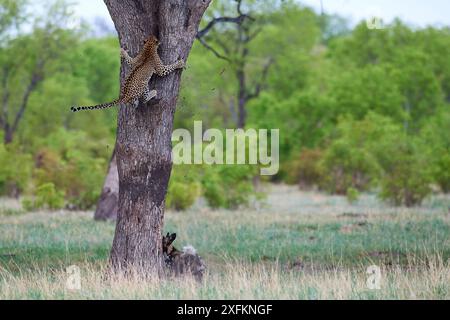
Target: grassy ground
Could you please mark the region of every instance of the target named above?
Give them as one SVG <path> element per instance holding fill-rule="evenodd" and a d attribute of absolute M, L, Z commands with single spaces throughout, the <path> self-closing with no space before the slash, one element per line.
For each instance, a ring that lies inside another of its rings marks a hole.
<path fill-rule="evenodd" d="M 165 231 L 177 232 L 176 246 L 193 245 L 208 264 L 208 273 L 203 284 L 198 284 L 189 279 L 175 280 L 150 280 L 128 279 L 104 280 L 102 276 L 109 252 L 115 224 L 94 222 L 91 212 L 48 212 L 22 213 L 16 202 L 11 200 L 0 200 L 0 299 L 59 299 L 84 298 L 203 299 L 419 299 L 450 299 L 450 198 L 442 196 L 434 197 L 420 208 L 411 209 L 387 207 L 368 194 L 355 204 L 349 205 L 344 198 L 327 196 L 315 193 L 302 193 L 293 188 L 272 185 L 266 204 L 239 211 L 210 210 L 200 203 L 185 213 L 167 212 Z M 68 290 L 66 267 L 80 266 L 82 290 Z M 367 269 L 371 264 L 381 267 L 380 290 L 370 290 L 366 283 L 368 278 Z"/>

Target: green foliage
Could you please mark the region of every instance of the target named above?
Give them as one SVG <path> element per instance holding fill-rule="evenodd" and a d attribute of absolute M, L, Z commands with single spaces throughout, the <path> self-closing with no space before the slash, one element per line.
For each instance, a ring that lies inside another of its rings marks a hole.
<path fill-rule="evenodd" d="M 181 211 L 187 209 L 193 205 L 195 201 L 198 197 L 200 193 L 200 185 L 197 183 L 188 183 L 172 181 L 170 183 L 166 200 L 166 205 L 168 208 L 172 208 L 176 210 Z"/>
<path fill-rule="evenodd" d="M 373 186 L 374 182 L 380 175 L 380 168 L 374 156 L 366 150 L 353 145 L 351 142 L 342 139 L 333 142 L 331 146 L 325 151 L 324 156 L 321 162 L 322 178 L 320 185 L 323 189 L 331 193 L 338 194 L 345 194 L 349 188 L 353 188 L 359 191 L 367 191 Z"/>
<path fill-rule="evenodd" d="M 201 195 L 205 197 L 210 207 L 232 209 L 248 205 L 252 199 L 259 199 L 262 195 L 255 190 L 253 183 L 253 179 L 256 175 L 256 167 L 245 165 L 224 165 L 204 166 L 178 165 L 173 168 L 166 200 L 166 206 L 178 210 L 183 210 L 187 209 L 194 204 L 195 200 Z"/>
<path fill-rule="evenodd" d="M 191 168 L 188 166 L 175 166 L 172 171 L 170 182 L 166 199 L 166 207 L 174 209 L 179 211 L 187 209 L 193 205 L 198 197 L 201 195 L 201 191 L 200 174 L 198 168 Z"/>
<path fill-rule="evenodd" d="M 318 149 L 306 149 L 308 148 L 302 150 L 299 156 L 288 162 L 285 169 L 287 178 L 286 179 L 287 182 L 293 184 L 299 184 L 302 189 L 309 189 L 319 184 L 321 177 L 321 170 L 319 164 L 321 159 L 323 155 L 322 151 Z"/>
<path fill-rule="evenodd" d="M 405 118 L 403 108 L 404 98 L 401 93 L 401 90 L 393 77 L 392 72 L 388 66 L 368 65 L 363 68 L 340 73 L 336 74 L 330 81 L 331 87 L 330 94 L 335 102 L 339 106 L 339 112 L 343 114 L 348 114 L 358 119 L 363 119 L 368 112 L 373 111 L 390 117 L 400 122 Z"/>
<path fill-rule="evenodd" d="M 424 157 L 419 143 L 413 140 L 408 139 L 403 141 L 400 140 L 390 154 L 389 166 L 385 170 L 385 174 L 381 182 L 381 188 L 380 197 L 391 202 L 396 205 L 405 205 L 409 207 L 419 205 L 431 192 L 432 175 L 428 159 Z"/>
<path fill-rule="evenodd" d="M 16 196 L 25 190 L 30 180 L 33 166 L 32 157 L 28 154 L 22 153 L 18 147 L 13 145 L 6 146 L 0 143 L 0 195 L 11 195 Z"/>
<path fill-rule="evenodd" d="M 436 160 L 436 166 L 434 174 L 435 179 L 441 188 L 442 191 L 446 193 L 450 193 L 450 152 L 444 153 L 441 157 Z"/>
<path fill-rule="evenodd" d="M 85 136 L 82 132 L 76 133 L 70 133 L 64 130 L 59 130 L 57 135 L 49 135 L 42 143 L 47 147 L 41 147 L 36 151 L 34 175 L 34 184 L 39 186 L 45 184 L 50 183 L 54 184 L 57 189 L 63 191 L 67 201 L 71 206 L 80 209 L 88 209 L 94 206 L 100 194 L 102 184 L 106 170 L 106 160 L 102 157 L 98 157 L 95 146 L 84 142 L 87 140 Z"/>
<path fill-rule="evenodd" d="M 27 0 L 0 0 L 0 41 L 5 39 L 9 37 L 12 32 L 16 31 L 19 26 L 26 20 L 26 14 L 24 9 L 28 2 Z"/>
<path fill-rule="evenodd" d="M 316 146 L 323 140 L 326 135 L 334 126 L 334 118 L 337 116 L 332 112 L 333 101 L 326 97 L 321 96 L 319 92 L 313 91 L 298 92 L 288 99 L 279 101 L 272 95 L 266 93 L 250 104 L 248 126 L 258 128 L 275 128 L 280 129 L 280 157 L 286 159 L 291 159 L 298 151 L 301 148 L 307 147 L 312 148 Z"/>
<path fill-rule="evenodd" d="M 202 181 L 202 186 L 204 191 L 204 195 L 207 200 L 209 205 L 213 208 L 221 208 L 234 209 L 240 206 L 248 205 L 251 199 L 257 195 L 253 185 L 252 180 L 255 175 L 255 167 L 244 165 L 239 165 L 231 166 L 224 165 L 222 166 L 212 166 L 206 167 Z"/>
<path fill-rule="evenodd" d="M 375 155 L 371 152 L 370 147 L 372 139 L 378 139 L 374 131 L 378 131 L 380 127 L 378 122 L 383 120 L 377 116 L 372 114 L 362 121 L 355 121 L 350 118 L 341 118 L 337 128 L 337 136 L 326 149 L 320 162 L 320 169 L 323 175 L 319 186 L 328 192 L 345 195 L 350 187 L 360 191 L 366 191 L 375 185 L 381 174 L 381 168 Z"/>
<path fill-rule="evenodd" d="M 362 121 L 356 121 L 350 118 L 342 118 L 339 123 L 336 136 L 326 150 L 320 164 L 322 171 L 321 187 L 330 192 L 340 194 L 346 194 L 351 198 L 355 191 L 366 191 L 378 186 L 381 188 L 380 197 L 396 205 L 402 205 L 411 206 L 419 204 L 430 194 L 433 180 L 433 168 L 431 160 L 426 151 L 426 141 L 410 136 L 390 119 L 370 112 Z"/>
<path fill-rule="evenodd" d="M 346 195 L 347 199 L 350 204 L 354 203 L 359 199 L 360 195 L 359 191 L 351 187 L 347 189 Z"/>
<path fill-rule="evenodd" d="M 447 193 L 450 192 L 450 136 L 448 133 L 448 129 L 450 126 L 450 109 L 442 109 L 440 113 L 433 117 L 424 128 L 421 133 L 421 139 L 426 142 L 425 145 L 426 158 L 429 159 L 432 166 L 432 173 L 435 181 L 440 187 L 442 191 Z"/>
<path fill-rule="evenodd" d="M 41 185 L 37 188 L 36 192 L 35 207 L 38 208 L 42 208 L 47 207 L 51 209 L 58 209 L 63 208 L 64 204 L 64 192 L 56 190 L 54 183 L 49 183 Z"/>
<path fill-rule="evenodd" d="M 352 102 L 358 99 L 365 108 L 359 112 L 359 118 L 365 115 L 360 113 L 368 108 L 379 111 L 380 107 L 384 109 L 383 114 L 391 116 L 396 120 L 404 113 L 402 117 L 409 130 L 416 131 L 423 127 L 427 119 L 437 113 L 446 100 L 444 98 L 449 95 L 450 64 L 448 60 L 443 60 L 450 48 L 450 37 L 448 28 L 436 29 L 430 28 L 422 30 L 414 30 L 397 20 L 382 30 L 369 30 L 364 22 L 358 25 L 349 37 L 335 38 L 330 45 L 330 57 L 347 74 L 356 74 L 355 80 L 346 77 L 346 81 L 338 81 L 338 88 L 341 84 L 349 93 L 346 100 Z M 364 98 L 371 102 L 368 106 L 364 101 Z M 356 81 L 356 87 L 352 91 L 352 86 Z M 342 106 L 346 107 L 344 99 Z M 366 88 L 363 83 L 368 83 Z"/>
<path fill-rule="evenodd" d="M 41 185 L 36 189 L 36 193 L 34 199 L 26 198 L 22 201 L 22 205 L 24 209 L 28 211 L 32 210 L 43 209 L 50 209 L 55 210 L 63 208 L 65 204 L 64 192 L 56 190 L 54 183 L 46 183 Z"/>

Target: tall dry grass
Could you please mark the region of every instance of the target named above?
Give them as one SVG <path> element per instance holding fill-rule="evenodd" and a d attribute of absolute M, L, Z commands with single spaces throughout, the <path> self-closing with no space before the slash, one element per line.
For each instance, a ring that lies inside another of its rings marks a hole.
<path fill-rule="evenodd" d="M 277 263 L 269 264 L 256 264 L 234 261 L 222 266 L 221 271 L 207 274 L 201 284 L 191 278 L 175 279 L 160 279 L 154 278 L 144 279 L 137 277 L 119 277 L 107 280 L 102 266 L 87 263 L 80 266 L 81 290 L 71 290 L 67 285 L 67 281 L 73 273 L 69 274 L 64 270 L 35 269 L 31 272 L 10 273 L 5 270 L 0 270 L 0 299 L 450 299 L 450 269 L 448 264 L 438 257 L 431 257 L 426 261 L 409 267 L 381 267 L 380 289 L 369 289 L 367 282 L 369 276 L 364 268 L 351 269 L 337 268 L 330 270 L 288 270 Z"/>

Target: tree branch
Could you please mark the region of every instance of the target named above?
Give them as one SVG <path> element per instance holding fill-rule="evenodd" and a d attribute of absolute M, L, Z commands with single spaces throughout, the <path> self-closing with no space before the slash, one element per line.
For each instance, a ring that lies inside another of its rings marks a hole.
<path fill-rule="evenodd" d="M 246 19 L 244 18 L 249 18 L 249 16 L 245 14 L 242 14 L 236 17 L 222 17 L 214 18 L 208 23 L 206 27 L 201 30 L 197 33 L 197 38 L 200 38 L 205 36 L 216 24 L 221 23 L 233 23 L 240 24 Z"/>
<path fill-rule="evenodd" d="M 2 105 L 2 112 L 0 115 L 0 125 L 4 128 L 5 128 L 8 120 L 8 112 L 7 108 L 8 102 L 10 95 L 10 93 L 7 86 L 8 78 L 9 80 L 10 69 L 8 66 L 4 66 L 3 69 L 2 88 L 3 86 Z"/>
<path fill-rule="evenodd" d="M 8 120 L 8 114 L 7 107 L 10 94 L 8 89 L 6 88 L 4 88 L 5 91 L 2 98 L 2 114 L 0 114 L 0 124 L 3 128 L 4 127 Z"/>
<path fill-rule="evenodd" d="M 246 33 L 246 35 L 243 41 L 245 43 L 247 43 L 253 40 L 262 30 L 261 26 L 260 28 L 258 28 L 252 33 Z"/>
<path fill-rule="evenodd" d="M 10 132 L 14 133 L 17 129 L 18 125 L 23 116 L 25 111 L 28 104 L 28 101 L 31 94 L 35 89 L 39 83 L 43 80 L 42 71 L 43 68 L 45 63 L 44 61 L 40 61 L 37 65 L 32 75 L 30 82 L 27 87 L 22 98 L 22 99 L 18 113 L 16 114 L 14 122 Z"/>
<path fill-rule="evenodd" d="M 235 0 L 237 3 L 237 12 L 242 15 L 241 7 L 242 3 L 242 0 Z"/>
<path fill-rule="evenodd" d="M 243 0 L 235 0 L 237 4 L 236 9 L 239 15 L 236 17 L 222 17 L 214 18 L 208 23 L 206 27 L 199 31 L 198 32 L 196 37 L 204 47 L 214 53 L 215 56 L 226 61 L 230 62 L 230 59 L 219 53 L 219 52 L 209 45 L 206 42 L 203 38 L 207 35 L 216 24 L 221 23 L 234 23 L 240 26 L 244 21 L 245 19 L 254 20 L 250 15 L 242 13 L 241 6 Z M 249 37 L 248 41 L 252 40 Z M 223 50 L 227 53 L 227 50 Z"/>
<path fill-rule="evenodd" d="M 231 60 L 229 58 L 222 55 L 217 51 L 209 45 L 207 44 L 203 38 L 198 38 L 197 36 L 197 38 L 203 46 L 214 54 L 217 58 L 222 59 L 226 61 L 231 62 Z"/>
<path fill-rule="evenodd" d="M 230 54 L 230 51 L 228 46 L 218 37 L 214 40 L 215 42 L 215 44 L 216 42 L 219 47 L 220 45 L 220 47 L 223 51 L 224 52 L 228 55 Z"/>
<path fill-rule="evenodd" d="M 250 100 L 258 97 L 260 94 L 262 90 L 264 85 L 265 85 L 269 69 L 274 62 L 273 58 L 270 58 L 263 68 L 261 77 L 260 81 L 256 84 L 255 89 L 253 92 L 253 93 L 247 95 L 247 100 Z"/>

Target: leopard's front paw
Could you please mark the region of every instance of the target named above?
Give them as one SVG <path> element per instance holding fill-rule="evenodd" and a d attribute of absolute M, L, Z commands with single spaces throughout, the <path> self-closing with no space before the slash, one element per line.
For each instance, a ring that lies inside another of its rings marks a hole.
<path fill-rule="evenodd" d="M 183 59 L 180 59 L 177 63 L 177 67 L 180 69 L 185 69 L 185 63 Z"/>

